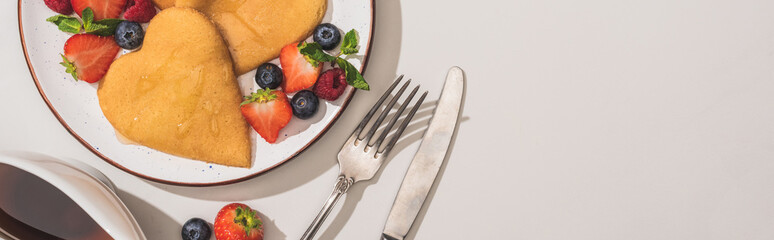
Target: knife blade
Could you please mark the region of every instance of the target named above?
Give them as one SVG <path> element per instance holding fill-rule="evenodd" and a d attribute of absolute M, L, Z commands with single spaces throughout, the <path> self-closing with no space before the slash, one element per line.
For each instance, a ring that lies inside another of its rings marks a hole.
<path fill-rule="evenodd" d="M 465 86 L 463 70 L 456 66 L 451 68 L 447 74 L 442 93 L 435 109 L 434 114 L 418 150 L 407 171 L 388 217 L 381 239 L 394 240 L 403 240 L 408 233 L 426 198 L 444 160 L 451 142 L 458 118 Z"/>

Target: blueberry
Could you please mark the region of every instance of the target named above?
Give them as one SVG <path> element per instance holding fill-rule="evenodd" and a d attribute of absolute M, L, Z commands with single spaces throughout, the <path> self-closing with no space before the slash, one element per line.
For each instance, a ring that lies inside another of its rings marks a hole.
<path fill-rule="evenodd" d="M 293 96 L 291 101 L 292 111 L 295 116 L 301 119 L 307 119 L 313 116 L 317 112 L 319 103 L 318 97 L 314 95 L 312 91 L 307 90 L 303 90 L 298 92 Z"/>
<path fill-rule="evenodd" d="M 114 38 L 117 44 L 122 48 L 130 50 L 135 49 L 141 46 L 143 42 L 144 35 L 144 31 L 142 27 L 139 23 L 135 22 L 127 21 L 121 21 L 117 26 L 115 32 Z"/>
<path fill-rule="evenodd" d="M 183 240 L 209 240 L 211 235 L 211 230 L 209 224 L 205 221 L 199 218 L 192 218 L 186 222 L 183 226 L 181 234 Z"/>
<path fill-rule="evenodd" d="M 264 63 L 258 67 L 256 73 L 255 77 L 255 81 L 259 86 L 259 87 L 263 89 L 267 88 L 274 89 L 278 88 L 281 84 L 284 78 L 283 72 L 277 65 L 270 63 Z"/>
<path fill-rule="evenodd" d="M 341 39 L 341 35 L 339 29 L 335 25 L 328 23 L 324 23 L 317 26 L 314 31 L 313 36 L 313 40 L 319 44 L 325 50 L 331 50 L 335 48 L 339 45 Z"/>

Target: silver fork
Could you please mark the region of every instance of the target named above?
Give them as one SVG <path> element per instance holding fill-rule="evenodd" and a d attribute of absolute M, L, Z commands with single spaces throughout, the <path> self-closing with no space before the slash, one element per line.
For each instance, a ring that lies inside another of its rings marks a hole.
<path fill-rule="evenodd" d="M 390 131 L 419 89 L 419 85 L 415 87 L 383 130 L 373 144 L 369 144 L 381 124 L 400 97 L 408 87 L 411 80 L 406 81 L 386 106 L 369 130 L 363 140 L 359 137 L 362 132 L 372 117 L 402 79 L 402 74 L 389 88 L 366 115 L 343 146 L 338 155 L 338 164 L 341 171 L 333 191 L 320 212 L 306 231 L 301 239 L 306 240 L 312 239 L 337 202 L 349 189 L 351 185 L 357 182 L 371 179 L 379 169 L 419 108 L 427 94 L 426 90 L 414 105 L 383 150 L 379 151 L 380 147 Z"/>

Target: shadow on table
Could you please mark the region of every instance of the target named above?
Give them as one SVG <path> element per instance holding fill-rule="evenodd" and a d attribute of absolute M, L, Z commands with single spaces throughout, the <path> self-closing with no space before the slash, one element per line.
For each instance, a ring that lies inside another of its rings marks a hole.
<path fill-rule="evenodd" d="M 162 211 L 138 197 L 119 189 L 117 194 L 132 213 L 146 236 L 162 237 L 158 239 L 180 239 L 182 226 L 180 222 L 176 221 Z M 276 239 L 286 239 L 287 237 L 277 226 L 274 220 L 259 212 L 260 216 L 263 221 L 264 233 L 267 238 Z M 211 219 L 205 219 L 209 224 L 211 229 L 214 229 L 213 223 Z M 163 225 L 163 229 L 159 228 Z M 142 213 L 141 215 L 136 213 Z"/>
<path fill-rule="evenodd" d="M 357 91 L 346 110 L 326 133 L 306 150 L 291 160 L 274 169 L 255 178 L 242 182 L 224 186 L 204 187 L 193 187 L 175 186 L 146 181 L 151 185 L 172 193 L 197 199 L 223 201 L 240 201 L 264 198 L 285 192 L 311 181 L 336 166 L 336 155 L 357 124 L 384 90 L 390 85 L 398 74 L 396 72 L 400 56 L 402 33 L 402 19 L 400 1 L 375 1 L 375 21 L 373 38 L 370 50 L 369 57 L 364 75 L 371 87 L 371 91 Z M 399 151 L 409 145 L 399 142 L 394 151 Z M 238 189 L 251 189 L 250 191 L 236 190 Z"/>
<path fill-rule="evenodd" d="M 176 221 L 162 211 L 147 202 L 141 198 L 117 188 L 116 193 L 133 215 L 137 221 L 146 236 L 163 237 L 163 239 L 180 239 L 182 226 L 178 221 Z M 163 225 L 164 229 L 158 227 Z"/>
<path fill-rule="evenodd" d="M 263 221 L 263 225 L 264 239 L 287 239 L 287 235 L 278 228 L 276 223 L 274 219 L 271 219 L 264 215 L 259 213 Z"/>

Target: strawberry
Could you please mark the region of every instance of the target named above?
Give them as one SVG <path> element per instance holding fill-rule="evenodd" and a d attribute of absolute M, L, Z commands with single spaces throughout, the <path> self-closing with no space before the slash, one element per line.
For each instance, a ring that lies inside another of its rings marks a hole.
<path fill-rule="evenodd" d="M 217 240 L 263 240 L 263 224 L 260 217 L 257 215 L 257 211 L 253 210 L 247 205 L 239 203 L 232 203 L 223 207 L 218 213 L 214 222 L 214 233 Z"/>
<path fill-rule="evenodd" d="M 284 76 L 284 80 L 282 83 L 283 90 L 287 93 L 291 93 L 308 88 L 314 85 L 322 69 L 322 64 L 318 64 L 315 66 L 306 59 L 304 55 L 300 53 L 297 47 L 298 43 L 292 43 L 282 48 L 279 58 Z"/>
<path fill-rule="evenodd" d="M 254 93 L 244 98 L 246 99 L 241 105 L 241 111 L 243 116 L 256 132 L 269 143 L 275 143 L 281 129 L 286 126 L 291 119 L 292 115 L 292 109 L 285 93 L 279 90 L 271 90 L 267 88 L 265 89 L 259 89 Z"/>
<path fill-rule="evenodd" d="M 77 34 L 72 36 L 65 42 L 63 60 L 61 64 L 67 68 L 67 72 L 73 75 L 74 78 L 83 80 L 90 83 L 98 82 L 104 76 L 120 49 L 112 37 L 106 37 L 89 34 Z"/>
<path fill-rule="evenodd" d="M 94 13 L 94 21 L 109 18 L 118 18 L 124 9 L 127 4 L 127 0 L 71 0 L 72 7 L 75 12 L 81 17 L 83 10 L 90 6 Z"/>

